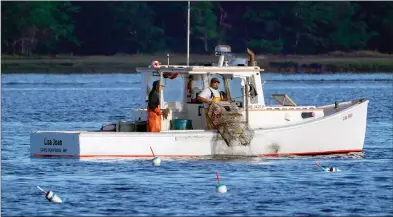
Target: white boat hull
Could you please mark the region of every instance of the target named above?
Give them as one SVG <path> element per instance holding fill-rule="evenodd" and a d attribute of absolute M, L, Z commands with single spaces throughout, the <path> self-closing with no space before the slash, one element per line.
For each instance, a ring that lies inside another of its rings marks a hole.
<path fill-rule="evenodd" d="M 346 102 L 349 106 L 342 110 L 311 121 L 281 127 L 254 129 L 255 135 L 250 146 L 240 146 L 228 147 L 216 131 L 196 130 L 175 130 L 156 133 L 140 132 L 99 132 L 77 131 L 37 131 L 31 133 L 31 155 L 35 157 L 46 156 L 64 156 L 80 158 L 93 157 L 152 157 L 150 146 L 154 151 L 155 155 L 162 157 L 196 157 L 220 155 L 265 156 L 331 154 L 357 152 L 362 152 L 365 138 L 368 100 L 357 103 Z M 333 112 L 332 105 L 319 108 L 329 108 Z"/>

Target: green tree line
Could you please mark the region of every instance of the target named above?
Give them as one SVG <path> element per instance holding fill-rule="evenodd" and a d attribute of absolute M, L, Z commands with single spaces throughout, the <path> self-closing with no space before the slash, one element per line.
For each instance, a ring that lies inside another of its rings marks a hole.
<path fill-rule="evenodd" d="M 323 2 L 319 1 L 313 2 L 243 2 L 206 2 L 191 2 L 191 24 L 190 49 L 192 53 L 211 53 L 217 44 L 229 44 L 234 52 L 243 52 L 247 46 L 257 53 L 284 54 L 316 54 L 336 51 L 373 50 L 385 53 L 393 53 L 393 2 Z M 112 55 L 118 53 L 134 54 L 139 53 L 170 52 L 186 53 L 187 15 L 187 2 L 173 2 L 99 1 L 95 2 L 85 1 L 31 1 L 21 2 L 1 2 L 2 18 L 1 40 L 2 53 L 25 55 L 71 53 L 78 55 Z"/>

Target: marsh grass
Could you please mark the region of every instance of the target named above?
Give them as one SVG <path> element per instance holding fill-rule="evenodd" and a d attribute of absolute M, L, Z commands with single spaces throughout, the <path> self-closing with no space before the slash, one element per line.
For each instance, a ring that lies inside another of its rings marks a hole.
<path fill-rule="evenodd" d="M 136 67 L 141 67 L 150 65 L 153 60 L 157 60 L 163 65 L 167 64 L 167 58 L 165 53 L 144 55 L 142 54 L 135 55 L 119 54 L 111 56 L 75 56 L 67 54 L 62 54 L 54 56 L 39 56 L 23 57 L 15 55 L 1 55 L 2 72 L 7 73 L 34 73 L 41 70 L 44 73 L 109 73 L 113 72 L 128 73 L 134 73 Z M 317 66 L 325 70 L 341 72 L 345 71 L 360 72 L 373 72 L 377 71 L 388 72 L 393 72 L 393 55 L 389 54 L 384 54 L 373 51 L 359 51 L 347 53 L 339 51 L 335 51 L 327 54 L 319 55 L 257 55 L 256 59 L 259 66 L 267 71 L 286 72 L 288 67 L 296 68 L 288 71 L 296 72 L 300 68 L 307 68 Z M 210 63 L 218 61 L 218 57 L 213 55 L 190 54 L 190 63 L 193 65 Z M 170 54 L 170 64 L 174 64 L 181 65 L 186 63 L 186 54 Z M 247 54 L 233 54 L 236 56 L 243 57 L 247 57 Z"/>

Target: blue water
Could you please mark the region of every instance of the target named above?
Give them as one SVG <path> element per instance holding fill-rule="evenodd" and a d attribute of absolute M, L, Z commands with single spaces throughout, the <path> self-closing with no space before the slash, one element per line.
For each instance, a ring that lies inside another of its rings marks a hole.
<path fill-rule="evenodd" d="M 140 75 L 113 74 L 109 75 L 26 75 L 9 74 L 2 75 L 2 108 L 1 143 L 2 157 L 1 216 L 103 215 L 107 216 L 168 215 L 221 215 L 256 215 L 260 216 L 319 215 L 393 215 L 393 177 L 392 122 L 393 78 L 391 74 L 292 75 L 264 73 L 266 103 L 272 102 L 271 93 L 287 93 L 299 105 L 320 105 L 357 98 L 366 98 L 370 99 L 364 153 L 355 155 L 280 158 L 163 160 L 161 167 L 152 167 L 150 160 L 126 160 L 33 159 L 29 157 L 29 133 L 33 130 L 98 130 L 102 124 L 122 119 L 130 119 L 131 109 L 139 106 L 140 98 L 139 93 Z M 64 200 L 63 204 L 53 204 L 46 201 L 44 194 L 37 189 L 37 185 L 58 194 Z M 226 194 L 215 193 L 216 171 L 220 174 L 222 182 L 227 185 L 228 190 Z M 316 160 L 322 165 L 337 167 L 343 171 L 336 173 L 326 173 L 313 164 Z M 174 85 L 165 88 L 175 92 Z"/>

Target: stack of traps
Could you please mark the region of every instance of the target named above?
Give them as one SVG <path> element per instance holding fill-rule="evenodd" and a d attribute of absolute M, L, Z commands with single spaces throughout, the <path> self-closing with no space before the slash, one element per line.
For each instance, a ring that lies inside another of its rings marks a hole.
<path fill-rule="evenodd" d="M 209 108 L 208 115 L 212 122 L 214 126 L 219 132 L 221 136 L 224 140 L 228 146 L 234 146 L 239 145 L 246 146 L 250 145 L 251 141 L 254 137 L 254 131 L 249 128 L 242 113 L 239 109 L 236 104 L 224 101 L 224 102 L 213 103 Z"/>

